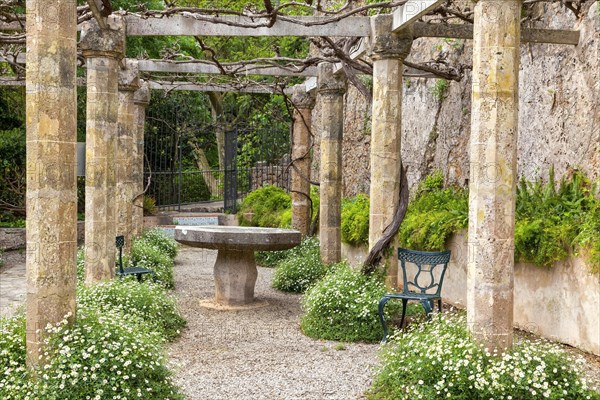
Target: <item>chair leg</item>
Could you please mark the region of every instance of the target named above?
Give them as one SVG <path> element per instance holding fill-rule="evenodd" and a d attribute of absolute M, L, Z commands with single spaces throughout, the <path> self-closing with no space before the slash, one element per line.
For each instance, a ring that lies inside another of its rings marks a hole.
<path fill-rule="evenodd" d="M 438 299 L 438 310 L 441 314 L 442 310 L 442 300 L 440 299 Z"/>
<path fill-rule="evenodd" d="M 138 282 L 142 282 L 142 274 L 137 274 L 136 273 Z"/>
<path fill-rule="evenodd" d="M 424 309 L 426 314 L 426 318 L 429 319 L 432 312 L 432 302 L 428 300 L 421 300 L 421 303 Z"/>
<path fill-rule="evenodd" d="M 404 320 L 405 318 L 408 301 L 408 299 L 402 299 L 402 312 L 401 316 L 400 329 L 402 330 L 404 327 Z"/>
<path fill-rule="evenodd" d="M 379 319 L 381 324 L 382 324 L 383 330 L 383 338 L 381 342 L 382 344 L 386 343 L 388 331 L 384 316 L 384 308 L 386 304 L 390 299 L 390 298 L 386 296 L 382 297 L 379 303 L 378 310 Z"/>

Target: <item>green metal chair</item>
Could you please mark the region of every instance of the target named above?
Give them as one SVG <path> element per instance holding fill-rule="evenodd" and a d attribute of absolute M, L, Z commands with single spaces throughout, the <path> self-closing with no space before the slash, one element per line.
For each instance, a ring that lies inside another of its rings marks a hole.
<path fill-rule="evenodd" d="M 119 270 L 115 273 L 122 278 L 131 275 L 135 275 L 140 283 L 142 280 L 142 276 L 146 274 L 150 274 L 155 275 L 154 271 L 145 268 L 139 267 L 133 267 L 123 268 L 122 252 L 125 242 L 124 236 L 116 236 L 116 246 L 119 252 L 118 264 Z"/>
<path fill-rule="evenodd" d="M 442 308 L 441 293 L 444 276 L 451 256 L 451 251 L 437 252 L 418 251 L 400 248 L 398 250 L 398 257 L 401 263 L 403 278 L 403 289 L 402 293 L 386 294 L 380 299 L 378 310 L 379 318 L 384 330 L 383 343 L 387 341 L 388 330 L 384 315 L 384 307 L 390 299 L 401 299 L 403 305 L 400 326 L 402 330 L 407 306 L 409 301 L 417 301 L 421 303 L 426 313 L 428 319 L 434 308 L 434 302 L 437 301 L 439 312 Z M 416 265 L 414 277 L 409 280 L 406 263 L 411 263 Z M 436 279 L 436 271 L 441 267 L 439 279 Z"/>

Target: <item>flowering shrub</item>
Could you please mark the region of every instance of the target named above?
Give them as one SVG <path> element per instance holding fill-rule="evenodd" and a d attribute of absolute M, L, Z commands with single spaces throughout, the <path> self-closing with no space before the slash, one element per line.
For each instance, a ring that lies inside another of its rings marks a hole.
<path fill-rule="evenodd" d="M 131 263 L 136 266 L 146 268 L 152 270 L 155 274 L 155 280 L 163 286 L 167 288 L 174 288 L 173 264 L 174 266 L 173 259 L 161 249 L 143 238 L 133 241 L 131 253 Z"/>
<path fill-rule="evenodd" d="M 83 307 L 109 312 L 113 310 L 120 310 L 127 316 L 134 315 L 140 317 L 151 327 L 152 331 L 161 333 L 168 340 L 172 339 L 179 335 L 181 329 L 186 323 L 184 318 L 179 314 L 175 298 L 159 285 L 147 281 L 140 283 L 134 280 L 123 280 L 119 279 L 107 282 L 103 282 L 89 287 L 79 286 L 77 296 L 78 304 Z"/>
<path fill-rule="evenodd" d="M 176 241 L 172 238 L 166 235 L 162 230 L 158 229 L 150 229 L 144 231 L 140 239 L 158 248 L 159 249 L 172 259 L 176 257 L 178 250 L 178 245 Z"/>
<path fill-rule="evenodd" d="M 377 316 L 378 302 L 386 291 L 383 276 L 379 274 L 365 275 L 344 263 L 333 267 L 332 271 L 308 290 L 303 301 L 303 306 L 305 313 L 301 321 L 301 327 L 304 333 L 311 337 L 333 340 L 346 341 L 366 341 L 371 342 L 381 340 L 383 332 Z M 398 303 L 389 303 L 385 310 L 388 317 L 398 311 Z"/>
<path fill-rule="evenodd" d="M 273 287 L 283 291 L 302 293 L 325 275 L 330 268 L 321 262 L 319 243 L 316 238 L 307 238 L 300 245 L 295 248 L 290 250 L 285 259 L 278 265 L 273 277 Z"/>
<path fill-rule="evenodd" d="M 157 399 L 182 399 L 171 379 L 171 375 L 167 368 L 162 346 L 163 340 L 159 332 L 154 332 L 138 317 L 132 315 L 124 316 L 119 310 L 103 311 L 94 308 L 82 307 L 78 309 L 75 326 L 68 325 L 66 319 L 54 327 L 47 327 L 48 334 L 45 345 L 48 350 L 43 355 L 42 365 L 32 372 L 38 377 L 34 381 L 25 366 L 25 331 L 24 318 L 20 316 L 8 321 L 4 320 L 0 327 L 0 366 L 4 367 L 0 380 L 0 399 L 34 399 L 55 400 L 152 398 Z"/>
<path fill-rule="evenodd" d="M 503 355 L 491 355 L 471 338 L 466 327 L 466 317 L 462 315 L 448 316 L 439 313 L 429 322 L 423 323 L 409 330 L 395 334 L 388 345 L 383 348 L 381 356 L 384 361 L 374 380 L 368 399 L 438 399 L 445 398 L 470 400 L 497 399 L 515 400 L 538 399 L 600 399 L 600 395 L 588 389 L 577 365 L 581 360 L 574 359 L 549 342 L 523 340 Z"/>

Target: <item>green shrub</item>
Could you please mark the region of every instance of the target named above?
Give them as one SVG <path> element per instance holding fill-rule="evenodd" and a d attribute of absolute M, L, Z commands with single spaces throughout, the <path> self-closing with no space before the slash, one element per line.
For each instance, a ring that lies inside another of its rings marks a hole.
<path fill-rule="evenodd" d="M 43 356 L 42 366 L 30 372 L 25 365 L 25 319 L 21 316 L 8 320 L 2 320 L 0 324 L 0 363 L 3 372 L 0 376 L 0 399 L 26 399 L 65 400 L 123 398 L 182 399 L 171 379 L 171 374 L 167 368 L 162 346 L 163 340 L 158 332 L 153 332 L 139 317 L 123 314 L 117 310 L 101 311 L 94 308 L 79 307 L 75 326 L 68 325 L 65 320 L 56 326 L 47 328 L 48 336 L 44 343 L 47 349 Z M 31 379 L 33 374 L 38 378 Z"/>
<path fill-rule="evenodd" d="M 20 127 L 9 130 L 0 130 L 0 200 L 13 205 L 21 207 L 25 207 L 25 186 L 26 138 L 25 127 Z"/>
<path fill-rule="evenodd" d="M 158 285 L 148 281 L 140 283 L 134 280 L 126 280 L 118 279 L 108 282 L 104 282 L 88 287 L 82 286 L 78 287 L 77 300 L 79 305 L 84 307 L 93 308 L 103 311 L 120 310 L 125 315 L 132 315 L 140 317 L 151 327 L 152 331 L 161 333 L 168 341 L 179 335 L 181 329 L 185 324 L 185 319 L 179 314 L 175 297 L 167 293 L 165 289 Z"/>
<path fill-rule="evenodd" d="M 144 195 L 143 200 L 143 215 L 146 216 L 153 216 L 157 214 L 158 213 L 158 209 L 156 204 L 156 200 L 153 197 Z"/>
<path fill-rule="evenodd" d="M 401 246 L 412 249 L 429 251 L 444 250 L 447 239 L 454 233 L 466 228 L 468 224 L 468 192 L 460 188 L 443 188 L 443 177 L 440 171 L 427 177 L 418 189 L 416 197 L 410 203 L 405 217 L 399 231 L 399 241 Z"/>
<path fill-rule="evenodd" d="M 238 219 L 241 226 L 275 227 L 280 227 L 282 223 L 282 217 L 286 210 L 291 209 L 291 199 L 290 195 L 280 188 L 275 186 L 266 186 L 250 193 L 242 202 L 238 214 Z M 251 213 L 251 219 L 247 218 Z"/>
<path fill-rule="evenodd" d="M 291 249 L 290 250 L 272 251 L 260 251 L 255 253 L 255 259 L 257 264 L 263 267 L 269 268 L 273 268 L 277 266 L 287 259 L 290 254 L 295 250 Z"/>
<path fill-rule="evenodd" d="M 600 202 L 600 197 L 597 193 L 597 189 L 582 172 L 574 171 L 569 178 L 563 177 L 557 186 L 551 168 L 547 184 L 538 179 L 534 182 L 528 182 L 522 179 L 517 189 L 516 223 L 515 230 L 515 259 L 523 261 L 532 262 L 538 265 L 547 266 L 568 257 L 571 252 L 582 252 L 588 255 L 592 270 L 600 270 L 600 264 L 598 258 L 600 242 L 600 225 L 598 221 Z"/>
<path fill-rule="evenodd" d="M 286 258 L 280 262 L 275 271 L 273 278 L 273 287 L 279 290 L 298 293 L 303 293 L 311 286 L 325 275 L 330 267 L 321 262 L 319 243 L 316 238 L 306 238 L 299 246 L 289 251 Z"/>
<path fill-rule="evenodd" d="M 578 253 L 587 256 L 587 262 L 590 264 L 591 272 L 596 273 L 600 273 L 600 201 L 596 201 L 594 208 L 587 214 L 585 219 L 580 228 L 579 233 L 575 239 L 578 246 Z"/>
<path fill-rule="evenodd" d="M 558 399 L 600 399 L 599 394 L 587 389 L 575 360 L 554 345 L 544 341 L 532 342 L 524 339 L 503 355 L 491 355 L 475 343 L 468 332 L 464 315 L 447 316 L 440 314 L 433 317 L 431 321 L 424 323 L 395 336 L 382 350 L 381 357 L 383 362 L 368 394 L 368 399 L 438 399 L 445 398 L 469 400 L 506 399 L 532 400 L 541 398 Z"/>
<path fill-rule="evenodd" d="M 341 238 L 343 242 L 352 245 L 368 244 L 369 240 L 369 214 L 370 210 L 369 197 L 364 194 L 359 194 L 352 198 L 344 199 L 342 202 L 341 221 Z"/>
<path fill-rule="evenodd" d="M 161 249 L 153 244 L 143 239 L 133 240 L 131 255 L 131 263 L 136 266 L 152 270 L 155 274 L 154 278 L 158 283 L 167 288 L 174 288 L 173 259 Z"/>
<path fill-rule="evenodd" d="M 172 259 L 176 257 L 178 250 L 178 245 L 176 241 L 172 238 L 167 235 L 160 229 L 154 228 L 156 229 L 149 229 L 144 231 L 141 237 L 141 240 L 145 241 L 159 249 Z"/>
<path fill-rule="evenodd" d="M 365 275 L 343 263 L 334 266 L 330 272 L 307 291 L 303 300 L 303 308 L 305 313 L 301 320 L 301 327 L 304 333 L 311 337 L 330 340 L 347 341 L 359 341 L 374 342 L 382 339 L 383 331 L 378 319 L 378 302 L 387 291 L 382 274 Z M 398 303 L 390 302 L 386 310 L 387 317 L 397 314 L 399 307 Z"/>

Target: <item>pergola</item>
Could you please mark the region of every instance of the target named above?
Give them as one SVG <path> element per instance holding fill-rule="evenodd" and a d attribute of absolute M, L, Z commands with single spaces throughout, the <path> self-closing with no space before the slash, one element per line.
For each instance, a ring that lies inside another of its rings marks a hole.
<path fill-rule="evenodd" d="M 470 146 L 468 284 L 468 321 L 473 335 L 488 348 L 502 350 L 512 345 L 514 225 L 518 104 L 519 47 L 522 42 L 576 45 L 580 32 L 520 28 L 521 0 L 480 0 L 475 7 L 474 24 L 429 24 L 420 19 L 442 5 L 443 0 L 409 0 L 397 4 L 391 13 L 374 16 L 266 17 L 204 15 L 187 11 L 147 15 L 104 12 L 101 0 L 87 0 L 93 18 L 78 25 L 76 0 L 27 1 L 27 56 L 13 61 L 26 62 L 27 128 L 27 341 L 29 362 L 37 364 L 44 326 L 75 314 L 76 199 L 75 144 L 76 140 L 77 30 L 81 31 L 79 49 L 86 60 L 87 84 L 86 199 L 85 234 L 86 283 L 114 278 L 114 239 L 117 232 L 130 238 L 141 232 L 143 221 L 141 208 L 133 206 L 143 189 L 143 140 L 145 109 L 150 99 L 150 89 L 215 91 L 280 92 L 281 88 L 252 84 L 243 87 L 189 82 L 142 82 L 139 72 L 219 74 L 224 71 L 214 64 L 197 61 L 132 60 L 124 58 L 126 37 L 151 35 L 357 37 L 363 38 L 347 57 L 355 61 L 368 54 L 373 63 L 373 95 L 372 104 L 370 245 L 371 249 L 383 238 L 399 207 L 402 177 L 400 153 L 403 75 L 431 77 L 436 73 L 419 71 L 403 66 L 416 37 L 437 37 L 473 39 L 472 126 Z M 317 66 L 285 67 L 270 65 L 244 65 L 231 68 L 235 75 L 306 76 L 305 84 L 285 89 L 294 104 L 294 133 L 292 143 L 293 226 L 306 234 L 309 223 L 310 161 L 308 157 L 312 108 L 317 93 L 321 116 L 320 195 L 320 237 L 322 260 L 331 264 L 341 259 L 340 221 L 342 178 L 343 99 L 347 84 L 344 60 L 322 59 Z M 397 264 L 393 256 L 386 260 L 391 287 L 397 285 Z M 22 22 L 0 23 L 0 31 L 22 30 Z M 12 79 L 2 79 L 0 84 L 19 84 Z"/>

